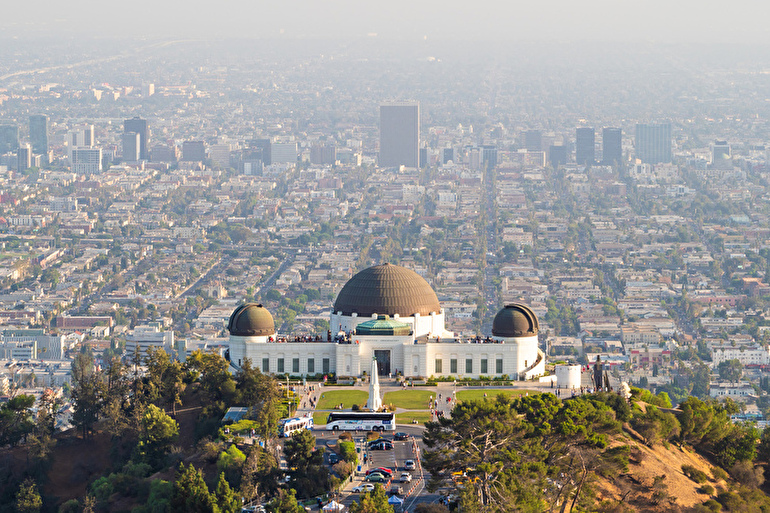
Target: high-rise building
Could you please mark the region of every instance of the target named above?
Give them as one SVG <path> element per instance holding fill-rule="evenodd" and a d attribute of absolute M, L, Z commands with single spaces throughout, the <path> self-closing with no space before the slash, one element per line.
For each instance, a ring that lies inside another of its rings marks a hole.
<path fill-rule="evenodd" d="M 83 132 L 84 142 L 83 146 L 90 148 L 93 148 L 95 145 L 95 134 L 94 125 L 90 124 L 84 125 Z"/>
<path fill-rule="evenodd" d="M 20 173 L 32 167 L 32 150 L 30 144 L 25 144 L 20 146 L 17 150 L 17 171 Z"/>
<path fill-rule="evenodd" d="M 310 150 L 310 163 L 316 165 L 334 165 L 336 162 L 336 148 L 334 144 L 327 143 L 325 144 L 314 144 Z"/>
<path fill-rule="evenodd" d="M 565 165 L 567 162 L 567 147 L 563 145 L 550 145 L 548 152 L 548 160 L 550 164 L 554 169 L 561 165 Z"/>
<path fill-rule="evenodd" d="M 99 148 L 91 148 L 81 147 L 72 149 L 71 166 L 72 172 L 77 174 L 88 175 L 99 173 L 102 168 L 102 150 Z"/>
<path fill-rule="evenodd" d="M 527 130 L 524 134 L 524 145 L 527 151 L 542 151 L 542 132 L 539 130 Z"/>
<path fill-rule="evenodd" d="M 176 162 L 179 158 L 179 153 L 177 145 L 171 145 L 159 143 L 153 146 L 150 150 L 150 158 L 151 162 Z"/>
<path fill-rule="evenodd" d="M 608 165 L 619 164 L 622 160 L 622 132 L 621 128 L 605 127 L 602 131 L 602 160 L 603 164 Z"/>
<path fill-rule="evenodd" d="M 400 102 L 380 105 L 380 137 L 379 166 L 384 167 L 394 167 L 405 166 L 415 168 L 419 167 L 419 134 L 420 130 L 419 109 L 419 104 L 411 102 Z"/>
<path fill-rule="evenodd" d="M 272 143 L 270 151 L 271 159 L 271 164 L 285 163 L 289 164 L 293 163 L 296 164 L 298 155 L 297 142 L 289 142 L 287 143 Z"/>
<path fill-rule="evenodd" d="M 595 131 L 593 127 L 580 127 L 576 129 L 576 162 L 580 165 L 592 165 L 595 161 Z"/>
<path fill-rule="evenodd" d="M 497 166 L 498 156 L 496 147 L 493 145 L 483 145 L 481 149 L 482 155 L 482 160 L 483 164 L 487 169 L 491 169 Z"/>
<path fill-rule="evenodd" d="M 30 140 L 33 152 L 40 154 L 47 154 L 48 150 L 48 117 L 44 115 L 30 115 L 29 120 L 29 132 Z"/>
<path fill-rule="evenodd" d="M 262 161 L 264 165 L 268 165 L 272 164 L 272 153 L 271 155 L 272 144 L 271 139 L 267 138 L 257 139 L 253 142 L 253 148 L 261 150 L 262 154 Z"/>
<path fill-rule="evenodd" d="M 667 163 L 672 161 L 672 152 L 671 127 L 670 123 L 664 123 L 660 124 L 637 124 L 635 142 L 636 157 L 644 163 L 654 164 L 661 163 Z"/>
<path fill-rule="evenodd" d="M 206 158 L 204 141 L 184 141 L 182 147 L 182 161 L 191 162 L 203 161 Z"/>
<path fill-rule="evenodd" d="M 148 147 L 148 138 L 149 134 L 147 120 L 135 117 L 128 120 L 124 120 L 124 133 L 135 133 L 139 135 L 139 160 L 149 160 Z"/>
<path fill-rule="evenodd" d="M 210 159 L 214 165 L 220 168 L 229 168 L 230 166 L 231 145 L 227 143 L 221 143 L 219 144 L 215 144 L 210 147 L 209 156 Z"/>
<path fill-rule="evenodd" d="M 122 160 L 125 162 L 138 162 L 141 158 L 141 139 L 140 134 L 133 132 L 126 132 L 122 134 L 122 142 L 123 156 Z"/>
<path fill-rule="evenodd" d="M 19 147 L 19 132 L 18 125 L 9 123 L 0 124 L 0 154 L 3 154 L 16 151 Z"/>
<path fill-rule="evenodd" d="M 443 164 L 447 164 L 450 161 L 454 162 L 454 149 L 452 148 L 444 148 L 443 151 L 443 156 L 442 160 Z"/>
<path fill-rule="evenodd" d="M 731 146 L 727 141 L 721 140 L 715 140 L 711 147 L 711 166 L 715 169 L 724 169 L 732 167 Z"/>

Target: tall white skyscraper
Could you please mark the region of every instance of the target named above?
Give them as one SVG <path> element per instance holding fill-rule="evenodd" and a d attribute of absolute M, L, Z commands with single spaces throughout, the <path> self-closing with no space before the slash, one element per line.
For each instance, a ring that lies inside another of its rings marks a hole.
<path fill-rule="evenodd" d="M 415 168 L 419 167 L 419 136 L 420 132 L 419 109 L 419 104 L 415 102 L 399 102 L 380 105 L 380 140 L 379 163 L 380 167 L 397 167 L 402 165 Z"/>

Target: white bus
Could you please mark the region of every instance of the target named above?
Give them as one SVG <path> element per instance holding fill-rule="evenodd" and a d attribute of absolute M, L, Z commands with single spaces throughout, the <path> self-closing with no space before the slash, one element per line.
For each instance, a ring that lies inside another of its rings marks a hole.
<path fill-rule="evenodd" d="M 396 427 L 395 418 L 395 414 L 391 412 L 378 413 L 374 412 L 333 412 L 329 414 L 327 421 L 326 429 L 334 431 L 343 430 L 378 431 L 395 431 Z"/>
<path fill-rule="evenodd" d="M 295 433 L 304 429 L 312 430 L 313 426 L 313 419 L 311 415 L 307 417 L 299 417 L 284 419 L 280 421 L 279 429 L 280 437 L 290 437 Z"/>

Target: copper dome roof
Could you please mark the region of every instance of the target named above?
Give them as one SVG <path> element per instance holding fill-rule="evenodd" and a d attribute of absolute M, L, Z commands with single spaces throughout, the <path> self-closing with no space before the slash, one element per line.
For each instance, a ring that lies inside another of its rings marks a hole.
<path fill-rule="evenodd" d="M 251 303 L 247 303 L 236 308 L 230 318 L 227 327 L 231 335 L 240 336 L 267 336 L 275 334 L 275 327 L 273 318 L 269 311 L 260 304 Z"/>
<path fill-rule="evenodd" d="M 334 305 L 333 311 L 348 315 L 356 313 L 361 317 L 368 317 L 374 314 L 379 314 L 393 316 L 397 314 L 403 317 L 410 317 L 417 313 L 421 315 L 429 315 L 434 312 L 439 313 L 441 309 L 437 296 L 426 280 L 413 271 L 400 266 L 385 263 L 362 270 L 351 278 L 340 291 Z"/>
<path fill-rule="evenodd" d="M 521 304 L 509 304 L 499 311 L 495 317 L 493 323 L 492 332 L 493 336 L 502 337 L 518 337 L 536 335 L 539 329 L 539 323 L 537 317 L 529 307 Z"/>

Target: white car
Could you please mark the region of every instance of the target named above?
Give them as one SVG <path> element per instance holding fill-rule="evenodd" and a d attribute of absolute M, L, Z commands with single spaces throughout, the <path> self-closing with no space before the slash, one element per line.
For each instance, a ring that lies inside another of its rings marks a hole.
<path fill-rule="evenodd" d="M 411 474 L 407 472 L 404 472 L 400 474 L 400 481 L 403 482 L 408 483 L 412 481 L 412 476 Z"/>
<path fill-rule="evenodd" d="M 369 483 L 365 483 L 365 484 L 360 485 L 353 488 L 352 492 L 355 493 L 361 493 L 370 492 L 374 491 L 375 487 L 373 484 Z"/>
<path fill-rule="evenodd" d="M 414 460 L 406 460 L 404 464 L 404 469 L 407 470 L 414 470 L 416 469 L 416 465 Z"/>

